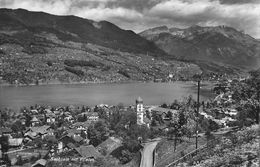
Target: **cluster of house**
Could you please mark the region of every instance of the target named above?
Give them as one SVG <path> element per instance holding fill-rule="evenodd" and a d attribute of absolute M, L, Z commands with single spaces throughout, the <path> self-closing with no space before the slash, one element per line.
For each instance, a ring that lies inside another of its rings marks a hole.
<path fill-rule="evenodd" d="M 65 111 L 62 107 L 53 111 L 49 109 L 43 109 L 45 110 L 40 112 L 38 109 L 33 109 L 29 111 L 31 117 L 30 121 L 30 125 L 28 127 L 28 119 L 24 114 L 18 118 L 21 123 L 21 125 L 25 127 L 25 130 L 18 132 L 13 132 L 12 128 L 4 127 L 0 128 L 0 137 L 5 136 L 8 138 L 8 143 L 9 151 L 4 153 L 0 150 L 0 161 L 3 154 L 7 154 L 10 160 L 12 165 L 17 163 L 18 159 L 22 159 L 24 163 L 25 162 L 29 162 L 32 157 L 37 157 L 44 160 L 39 160 L 38 165 L 46 164 L 44 158 L 52 156 L 68 151 L 74 151 L 75 155 L 77 155 L 86 159 L 95 159 L 100 156 L 99 152 L 93 145 L 89 145 L 89 141 L 87 137 L 87 131 L 89 127 L 92 124 L 98 121 L 99 117 L 97 112 L 89 111 L 81 113 L 75 116 L 70 113 L 72 112 Z M 64 126 L 57 128 L 54 126 L 58 121 L 67 122 L 69 126 Z M 82 122 L 76 121 L 78 117 L 85 117 L 86 121 Z M 44 152 L 44 154 L 35 154 L 40 152 Z M 57 134 L 60 130 L 61 134 Z M 1 149 L 3 144 L 0 144 Z"/>
<path fill-rule="evenodd" d="M 19 156 L 25 162 L 29 161 L 33 157 L 38 157 L 39 160 L 33 165 L 40 166 L 44 166 L 46 163 L 46 157 L 50 158 L 60 155 L 66 155 L 68 152 L 74 156 L 84 158 L 91 161 L 96 159 L 106 153 L 106 154 L 121 146 L 122 140 L 112 137 L 110 137 L 99 146 L 95 147 L 93 145 L 89 145 L 89 141 L 87 132 L 89 127 L 100 119 L 99 114 L 92 109 L 89 109 L 76 115 L 72 115 L 70 111 L 67 111 L 63 108 L 59 108 L 55 109 L 46 109 L 42 110 L 36 109 L 32 109 L 29 111 L 31 119 L 28 127 L 28 119 L 25 113 L 18 119 L 26 129 L 21 132 L 17 132 L 21 135 L 13 132 L 11 128 L 0 128 L 0 136 L 8 136 L 9 149 L 7 153 L 12 164 L 16 164 Z M 168 109 L 155 106 L 143 106 L 143 101 L 140 97 L 136 100 L 136 104 L 135 108 L 137 116 L 137 125 L 147 125 L 149 128 L 151 124 L 151 116 L 153 112 L 160 116 L 163 120 L 168 121 L 167 113 L 171 112 L 173 116 L 177 111 L 177 110 Z M 99 108 L 103 108 L 107 115 L 111 114 L 108 105 L 98 105 Z M 60 127 L 54 126 L 56 124 L 61 121 L 68 123 Z M 79 117 L 84 118 L 84 122 L 79 122 Z M 2 152 L 0 152 L 0 158 L 2 158 Z"/>
<path fill-rule="evenodd" d="M 212 108 L 212 109 L 205 111 L 200 111 L 200 115 L 203 115 L 205 118 L 210 119 L 217 123 L 219 126 L 228 127 L 227 123 L 236 121 L 236 116 L 238 113 L 236 109 L 228 108 Z"/>
<path fill-rule="evenodd" d="M 46 124 L 51 124 L 56 122 L 58 118 L 59 119 L 61 118 L 65 121 L 72 123 L 76 121 L 75 116 L 74 118 L 70 111 L 64 111 L 64 108 L 59 108 L 51 112 L 51 110 L 49 109 L 45 109 L 41 115 L 37 109 L 34 109 L 29 112 L 33 115 L 33 118 L 31 120 L 31 126 L 37 126 L 43 122 L 46 122 Z M 92 121 L 90 122 L 94 121 L 94 122 L 98 120 L 98 114 L 99 113 L 88 110 L 88 111 L 81 113 L 78 115 L 76 116 L 85 116 L 87 120 Z M 20 121 L 22 121 L 22 124 L 25 124 L 26 118 L 24 115 L 21 119 L 20 117 Z"/>

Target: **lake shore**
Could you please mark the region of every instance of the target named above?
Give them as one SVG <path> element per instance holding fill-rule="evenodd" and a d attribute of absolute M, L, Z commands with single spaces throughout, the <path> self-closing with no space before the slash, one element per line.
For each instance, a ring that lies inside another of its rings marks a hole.
<path fill-rule="evenodd" d="M 0 83 L 0 87 L 19 87 L 36 86 L 40 86 L 57 85 L 85 85 L 102 84 L 119 84 L 136 83 L 173 83 L 178 82 L 189 83 L 193 83 L 194 85 L 194 87 L 197 83 L 198 82 L 190 81 L 174 81 L 162 82 L 146 81 L 128 80 L 126 81 L 115 81 L 111 82 L 107 81 L 97 81 L 99 82 L 93 81 L 88 81 L 82 82 L 84 81 L 76 82 L 67 82 L 55 81 L 45 82 L 37 84 L 31 83 L 33 84 L 16 84 L 4 83 Z M 203 88 L 209 89 L 213 88 L 211 87 L 217 82 L 215 81 L 202 81 L 201 86 L 203 86 Z"/>
<path fill-rule="evenodd" d="M 117 84 L 134 83 L 149 83 L 153 81 L 113 81 L 115 82 L 101 81 L 96 82 L 94 81 L 89 81 L 81 82 L 83 81 L 77 82 L 62 82 L 58 81 L 60 82 L 47 82 L 36 84 L 14 84 L 4 83 L 0 83 L 0 86 L 3 87 L 19 87 L 36 86 L 40 86 L 57 85 L 87 85 L 92 84 L 90 85 L 95 84 L 113 84 L 113 83 Z"/>

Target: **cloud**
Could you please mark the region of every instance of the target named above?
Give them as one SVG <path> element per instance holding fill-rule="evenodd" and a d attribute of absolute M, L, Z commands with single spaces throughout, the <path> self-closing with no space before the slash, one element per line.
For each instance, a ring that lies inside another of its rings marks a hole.
<path fill-rule="evenodd" d="M 22 8 L 33 11 L 42 11 L 59 15 L 74 15 L 94 20 L 105 20 L 110 21 L 125 29 L 130 29 L 138 32 L 145 29 L 158 26 L 165 25 L 172 27 L 186 27 L 194 25 L 209 26 L 224 25 L 231 26 L 237 29 L 242 30 L 256 38 L 260 38 L 260 27 L 259 23 L 260 17 L 260 0 L 0 0 L 0 7 L 11 8 L 15 9 L 18 8 Z"/>
<path fill-rule="evenodd" d="M 256 37 L 260 37 L 259 21 L 260 19 L 260 3 L 244 3 L 226 4 L 220 3 L 220 1 L 200 0 L 192 0 L 188 1 L 180 0 L 169 0 L 156 5 L 148 11 L 147 15 L 151 17 L 156 17 L 159 19 L 163 19 L 171 24 L 181 24 L 185 26 L 190 26 L 196 24 L 204 26 L 220 25 L 224 25 L 231 26 L 240 30 L 246 30 L 244 31 Z"/>
<path fill-rule="evenodd" d="M 1 7 L 14 9 L 21 8 L 26 9 L 32 11 L 42 11 L 50 13 L 55 14 L 63 15 L 68 14 L 71 4 L 72 6 L 73 0 L 36 0 L 0 0 L 0 3 Z"/>
<path fill-rule="evenodd" d="M 114 20 L 128 22 L 133 22 L 142 18 L 142 14 L 134 10 L 124 8 L 120 7 L 114 8 L 108 8 L 103 6 L 99 6 L 95 8 L 84 7 L 79 10 L 77 9 L 79 8 L 72 9 L 72 13 L 73 13 L 77 16 L 88 18 L 99 21 L 102 20 Z"/>

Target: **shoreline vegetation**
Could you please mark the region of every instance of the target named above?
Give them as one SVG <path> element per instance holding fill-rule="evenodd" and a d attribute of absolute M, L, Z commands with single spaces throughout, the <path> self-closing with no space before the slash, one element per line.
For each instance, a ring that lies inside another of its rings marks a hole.
<path fill-rule="evenodd" d="M 84 81 L 76 82 L 63 82 L 57 81 L 59 82 L 46 82 L 37 84 L 33 83 L 29 84 L 16 84 L 4 83 L 0 83 L 0 86 L 4 86 L 2 87 L 8 86 L 12 87 L 13 86 L 19 87 L 34 86 L 38 86 L 55 85 L 80 85 L 97 84 L 111 84 L 115 83 L 115 84 L 119 83 L 117 84 L 133 83 L 151 83 L 148 81 L 149 82 L 143 81 L 113 81 L 115 82 L 101 81 L 96 82 L 94 81 L 88 81 L 82 82 Z"/>
<path fill-rule="evenodd" d="M 111 81 L 113 82 L 105 81 L 97 81 L 99 82 L 93 81 L 88 81 L 82 82 L 84 81 L 76 82 L 59 82 L 61 81 L 55 82 L 46 82 L 37 84 L 33 83 L 29 84 L 16 84 L 4 83 L 0 83 L 0 87 L 19 87 L 36 86 L 40 86 L 57 85 L 85 85 L 102 84 L 121 84 L 138 83 L 173 83 L 177 82 L 192 83 L 195 85 L 197 84 L 197 83 L 191 80 L 187 81 L 170 81 L 164 82 L 146 81 L 140 81 L 133 80 L 129 81 Z M 204 82 L 200 85 L 204 87 L 204 88 L 206 87 L 209 89 L 213 87 L 213 85 L 217 82 L 215 81 L 201 81 Z"/>

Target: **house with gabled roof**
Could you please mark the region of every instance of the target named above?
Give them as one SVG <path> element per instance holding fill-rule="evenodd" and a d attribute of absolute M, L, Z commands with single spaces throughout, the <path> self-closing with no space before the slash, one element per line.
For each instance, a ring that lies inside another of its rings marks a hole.
<path fill-rule="evenodd" d="M 163 120 L 167 120 L 167 118 L 168 120 L 167 115 L 169 112 L 173 115 L 174 115 L 179 112 L 177 111 L 179 110 L 169 109 L 170 108 L 155 107 L 156 108 L 152 108 L 151 111 L 152 112 L 153 112 L 159 115 Z"/>
<path fill-rule="evenodd" d="M 72 137 L 68 135 L 65 135 L 61 137 L 58 141 L 59 141 L 58 144 L 58 152 L 62 152 L 66 150 L 67 150 L 67 145 L 70 143 L 74 144 L 73 143 L 75 142 Z"/>
<path fill-rule="evenodd" d="M 73 123 L 75 121 L 72 115 L 68 114 L 64 114 L 64 120 L 68 122 Z M 68 113 L 67 111 L 66 113 Z"/>
<path fill-rule="evenodd" d="M 76 135 L 73 133 L 69 133 L 61 137 L 58 141 L 59 141 L 58 144 L 58 148 L 59 152 L 62 152 L 68 149 L 68 147 L 67 149 L 69 143 L 71 143 L 76 146 L 77 146 L 81 145 L 84 141 L 84 140 L 80 135 Z"/>
<path fill-rule="evenodd" d="M 23 138 L 9 138 L 8 141 L 9 146 L 12 147 L 18 147 L 22 146 L 23 142 Z"/>
<path fill-rule="evenodd" d="M 38 114 L 38 110 L 34 109 L 30 110 L 30 112 L 34 114 Z"/>
<path fill-rule="evenodd" d="M 42 126 L 35 127 L 37 126 L 34 127 L 31 127 L 26 130 L 25 129 L 24 135 L 25 139 L 27 137 L 33 140 L 34 139 L 38 137 L 44 138 L 44 136 L 49 135 L 54 135 L 54 131 L 53 130 L 50 126 L 46 125 Z"/>
<path fill-rule="evenodd" d="M 56 119 L 56 115 L 53 113 L 50 113 L 46 114 L 46 122 L 49 124 L 54 123 Z"/>
<path fill-rule="evenodd" d="M 31 122 L 31 126 L 38 126 L 40 124 L 40 120 L 35 116 L 31 119 L 30 124 Z"/>
<path fill-rule="evenodd" d="M 108 155 L 114 151 L 115 150 L 124 145 L 122 143 L 122 139 L 114 137 L 109 137 L 109 138 L 100 144 L 96 147 L 99 151 L 100 152 L 104 155 Z"/>
<path fill-rule="evenodd" d="M 75 148 L 76 151 L 79 156 L 90 159 L 94 159 L 94 160 L 100 157 L 102 157 L 102 156 L 93 145 L 89 145 L 85 146 L 82 146 Z"/>
<path fill-rule="evenodd" d="M 36 161 L 31 167 L 45 167 L 47 163 L 47 160 L 44 159 L 40 159 Z"/>
<path fill-rule="evenodd" d="M 77 122 L 73 124 L 73 126 L 75 129 L 80 130 L 87 131 L 90 125 L 92 124 L 91 121 L 87 121 L 83 122 Z"/>

